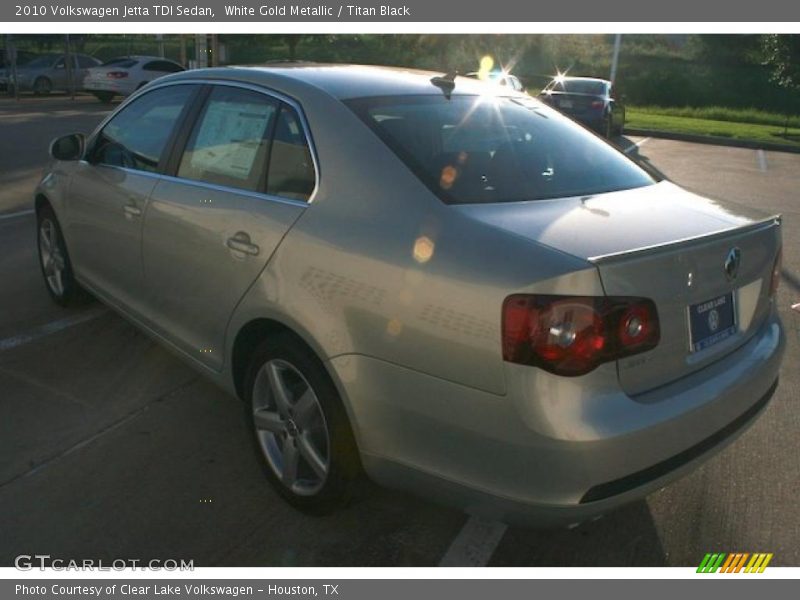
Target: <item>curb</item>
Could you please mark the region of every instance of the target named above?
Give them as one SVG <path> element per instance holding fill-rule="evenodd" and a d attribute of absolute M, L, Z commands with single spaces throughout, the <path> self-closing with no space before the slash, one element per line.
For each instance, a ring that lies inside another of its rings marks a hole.
<path fill-rule="evenodd" d="M 716 136 L 693 134 L 688 134 L 673 132 L 656 130 L 640 129 L 625 127 L 624 135 L 631 135 L 666 139 L 689 142 L 723 146 L 765 150 L 800 154 L 800 146 L 769 142 L 761 142 Z"/>

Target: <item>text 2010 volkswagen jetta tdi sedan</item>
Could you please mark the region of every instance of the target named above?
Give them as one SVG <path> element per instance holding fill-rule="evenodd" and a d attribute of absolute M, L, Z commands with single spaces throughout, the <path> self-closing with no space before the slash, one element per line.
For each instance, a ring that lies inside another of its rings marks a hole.
<path fill-rule="evenodd" d="M 106 302 L 247 403 L 269 478 L 285 499 L 302 508 L 323 509 L 340 503 L 363 468 L 374 480 L 496 517 L 526 522 L 575 521 L 643 495 L 691 468 L 739 434 L 762 410 L 776 387 L 784 340 L 774 301 L 780 266 L 780 220 L 694 195 L 652 176 L 610 145 L 533 98 L 465 78 L 370 67 L 298 65 L 202 70 L 167 76 L 128 99 L 92 135 L 60 137 L 51 148 L 55 160 L 36 191 L 41 266 L 50 294 L 62 305 L 76 300 L 84 289 Z"/>

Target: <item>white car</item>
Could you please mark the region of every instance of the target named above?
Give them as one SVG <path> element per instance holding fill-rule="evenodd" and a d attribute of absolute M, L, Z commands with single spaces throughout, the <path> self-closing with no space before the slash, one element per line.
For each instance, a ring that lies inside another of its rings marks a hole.
<path fill-rule="evenodd" d="M 84 80 L 84 89 L 93 94 L 102 102 L 109 103 L 116 95 L 127 96 L 151 81 L 168 74 L 179 72 L 185 70 L 180 64 L 164 58 L 148 56 L 127 56 L 113 59 L 100 66 L 90 69 Z"/>
<path fill-rule="evenodd" d="M 480 79 L 499 85 L 506 87 L 514 91 L 520 92 L 524 92 L 524 87 L 519 78 L 504 71 L 491 71 L 487 76 L 483 77 L 479 71 L 467 73 L 465 76 L 476 79 Z"/>

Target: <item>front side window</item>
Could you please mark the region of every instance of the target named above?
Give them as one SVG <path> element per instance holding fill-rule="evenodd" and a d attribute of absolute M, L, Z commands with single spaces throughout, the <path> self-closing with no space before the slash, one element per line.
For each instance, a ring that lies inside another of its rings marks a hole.
<path fill-rule="evenodd" d="M 188 85 L 175 85 L 154 90 L 141 96 L 126 106 L 109 121 L 98 137 L 89 156 L 89 160 L 96 163 L 145 171 L 156 171 L 167 144 L 180 119 L 181 115 L 196 86 Z"/>
<path fill-rule="evenodd" d="M 434 193 L 447 203 L 485 203 L 522 201 L 595 194 L 645 186 L 654 183 L 654 179 L 623 154 L 559 113 L 532 99 L 465 96 L 424 95 L 352 99 L 346 103 Z"/>
<path fill-rule="evenodd" d="M 278 111 L 278 103 L 263 94 L 233 87 L 218 86 L 214 88 L 199 119 L 194 128 L 181 159 L 177 175 L 184 178 L 253 191 L 263 189 L 268 151 L 273 122 Z"/>

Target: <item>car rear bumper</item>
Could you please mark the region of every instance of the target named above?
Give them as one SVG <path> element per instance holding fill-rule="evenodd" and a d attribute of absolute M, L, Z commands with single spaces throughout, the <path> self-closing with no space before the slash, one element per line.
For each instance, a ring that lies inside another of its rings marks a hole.
<path fill-rule="evenodd" d="M 136 88 L 126 81 L 125 83 L 114 80 L 103 81 L 105 80 L 85 80 L 83 86 L 85 91 L 92 93 L 111 93 L 119 95 L 130 95 L 134 90 Z"/>
<path fill-rule="evenodd" d="M 554 378 L 538 370 L 510 365 L 508 395 L 499 397 L 363 356 L 343 356 L 330 361 L 348 403 L 366 472 L 381 484 L 402 489 L 488 517 L 529 526 L 578 522 L 643 497 L 685 474 L 729 444 L 758 417 L 774 393 L 785 342 L 779 319 L 772 315 L 745 345 L 708 367 L 672 383 L 633 398 L 619 391 L 612 393 L 602 381 L 616 371 L 600 373 L 596 392 L 582 391 L 577 378 Z M 517 377 L 516 368 L 528 369 L 527 377 Z"/>

